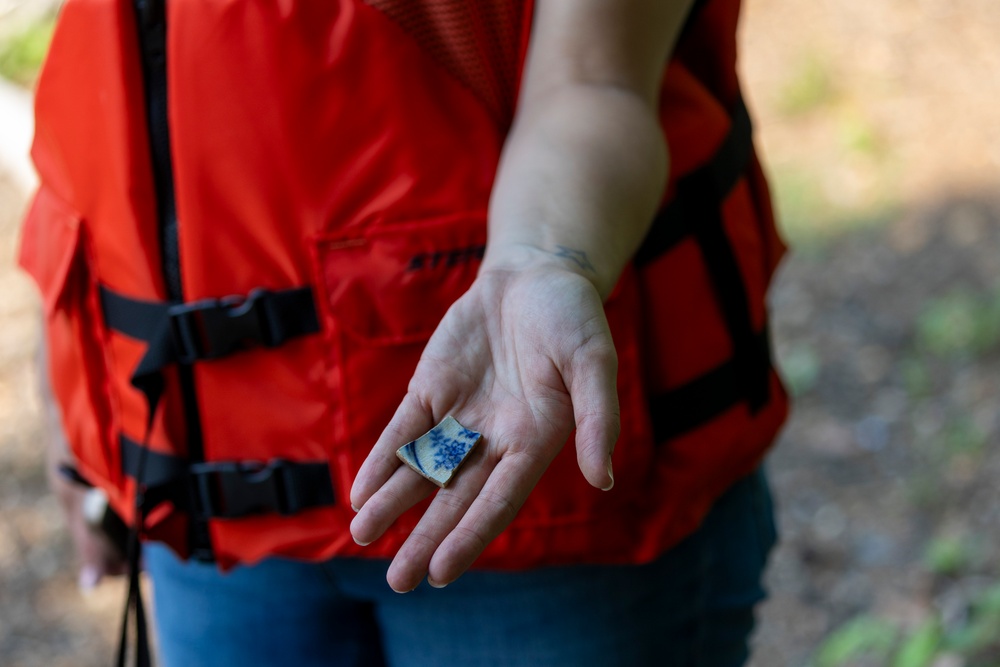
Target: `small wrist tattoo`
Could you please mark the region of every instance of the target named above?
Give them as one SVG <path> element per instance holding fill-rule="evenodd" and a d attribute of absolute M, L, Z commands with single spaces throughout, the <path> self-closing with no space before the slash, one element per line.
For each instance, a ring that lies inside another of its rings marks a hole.
<path fill-rule="evenodd" d="M 569 259 L 571 261 L 583 270 L 596 273 L 596 270 L 589 260 L 586 253 L 580 250 L 574 249 L 561 245 L 557 245 L 556 250 L 553 254 L 557 257 Z"/>

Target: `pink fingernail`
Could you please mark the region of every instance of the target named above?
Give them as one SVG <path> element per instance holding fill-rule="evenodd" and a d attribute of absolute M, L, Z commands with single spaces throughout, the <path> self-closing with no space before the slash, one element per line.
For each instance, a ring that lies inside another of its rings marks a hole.
<path fill-rule="evenodd" d="M 87 565 L 81 568 L 78 575 L 78 586 L 82 593 L 90 593 L 96 588 L 101 578 L 101 573 L 95 566 Z"/>
<path fill-rule="evenodd" d="M 401 591 L 394 588 L 390 587 L 396 593 L 402 595 L 412 592 L 416 588 Z"/>
<path fill-rule="evenodd" d="M 610 479 L 610 483 L 605 487 L 601 490 L 607 491 L 611 490 L 614 485 L 614 478 L 612 464 L 610 456 L 607 461 L 607 472 Z"/>

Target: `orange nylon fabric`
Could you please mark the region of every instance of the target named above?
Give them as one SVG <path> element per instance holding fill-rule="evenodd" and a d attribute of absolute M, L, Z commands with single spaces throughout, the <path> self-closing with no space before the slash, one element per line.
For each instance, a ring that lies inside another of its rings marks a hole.
<path fill-rule="evenodd" d="M 348 493 L 357 470 L 402 398 L 421 349 L 445 310 L 475 280 L 493 179 L 509 121 L 511 71 L 516 80 L 529 32 L 530 7 L 459 9 L 459 2 L 392 2 L 203 0 L 197 3 L 168 2 L 169 112 L 183 282 L 187 301 L 312 285 L 323 330 L 273 349 L 254 349 L 194 366 L 204 448 L 207 461 L 329 460 L 337 504 L 288 517 L 264 516 L 210 521 L 210 536 L 221 568 L 274 555 L 316 560 L 339 555 L 389 557 L 398 549 L 424 508 L 408 512 L 380 541 L 361 549 L 350 538 Z M 47 310 L 55 388 L 72 448 L 86 477 L 108 490 L 116 510 L 131 517 L 133 483 L 121 473 L 118 434 L 142 442 L 148 414 L 144 398 L 128 381 L 146 347 L 104 326 L 97 300 L 99 284 L 139 299 L 163 300 L 155 207 L 134 17 L 128 0 L 67 0 L 37 92 L 38 131 L 33 151 L 43 184 L 26 223 L 20 261 L 40 284 Z M 591 488 L 579 473 L 571 446 L 558 456 L 511 526 L 482 554 L 479 567 L 520 568 L 567 562 L 639 562 L 651 560 L 692 531 L 716 497 L 759 462 L 785 417 L 786 399 L 775 376 L 769 402 L 756 413 L 739 403 L 709 423 L 664 443 L 654 442 L 649 399 L 709 371 L 733 353 L 699 249 L 684 241 L 651 264 L 627 269 L 606 308 L 619 355 L 623 433 L 615 454 L 616 488 L 608 495 Z M 734 32 L 739 0 L 711 0 L 665 70 L 661 115 L 673 159 L 668 199 L 678 177 L 710 160 L 726 134 L 737 95 Z M 721 207 L 757 329 L 764 324 L 764 292 L 781 251 L 760 170 L 754 167 Z M 167 389 L 148 444 L 155 452 L 185 455 L 185 427 L 175 374 L 167 369 Z M 185 554 L 184 516 L 165 505 L 148 520 L 147 532 Z M 474 29 L 456 32 L 451 26 L 465 10 Z M 493 56 L 504 59 L 488 77 L 476 73 Z M 470 33 L 477 47 L 462 46 Z"/>
<path fill-rule="evenodd" d="M 409 0 L 365 0 L 368 4 L 385 13 L 430 54 L 477 95 L 498 119 L 512 118 L 516 95 L 520 55 L 525 47 L 523 27 L 530 11 L 530 1 L 484 0 L 473 2 L 462 0 L 426 0 L 420 3 Z"/>

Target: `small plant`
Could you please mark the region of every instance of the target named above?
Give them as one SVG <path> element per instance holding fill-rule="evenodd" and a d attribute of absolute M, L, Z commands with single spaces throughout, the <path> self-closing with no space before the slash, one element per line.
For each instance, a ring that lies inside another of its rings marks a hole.
<path fill-rule="evenodd" d="M 856 113 L 847 113 L 840 119 L 839 134 L 840 142 L 844 149 L 853 154 L 875 159 L 882 157 L 885 151 L 884 145 L 872 123 L 862 116 Z"/>
<path fill-rule="evenodd" d="M 33 85 L 47 53 L 55 25 L 55 15 L 51 14 L 29 24 L 22 30 L 5 38 L 0 43 L 0 76 L 25 86 Z"/>
<path fill-rule="evenodd" d="M 930 619 L 922 624 L 911 634 L 902 641 L 893 659 L 892 667 L 928 667 L 938 654 L 943 638 L 941 626 L 937 619 Z"/>
<path fill-rule="evenodd" d="M 823 192 L 819 176 L 803 165 L 787 165 L 772 169 L 772 189 L 779 220 L 783 231 L 796 246 L 824 240 L 832 218 L 830 205 Z"/>
<path fill-rule="evenodd" d="M 925 553 L 924 558 L 925 565 L 931 572 L 941 575 L 954 575 L 958 574 L 967 567 L 971 560 L 971 546 L 967 541 L 952 537 L 940 537 L 931 541 Z"/>
<path fill-rule="evenodd" d="M 811 54 L 804 57 L 783 89 L 777 106 L 788 115 L 802 115 L 831 103 L 836 99 L 836 91 L 828 59 L 815 54 Z"/>
<path fill-rule="evenodd" d="M 876 661 L 876 664 L 885 664 L 896 642 L 898 631 L 894 625 L 885 620 L 866 615 L 852 619 L 831 634 L 824 642 L 817 653 L 815 661 L 816 667 L 844 667 L 862 659 Z"/>
<path fill-rule="evenodd" d="M 924 398 L 930 394 L 932 389 L 932 382 L 931 373 L 926 362 L 918 356 L 909 356 L 904 358 L 899 362 L 898 367 L 902 383 L 907 393 L 908 397 L 912 400 Z"/>
<path fill-rule="evenodd" d="M 1000 343 L 1000 293 L 977 294 L 967 290 L 958 290 L 946 296 L 931 301 L 919 315 L 917 325 L 919 345 L 934 355 L 945 356 L 974 357 L 987 351 Z"/>
<path fill-rule="evenodd" d="M 815 386 L 822 369 L 822 363 L 814 348 L 810 344 L 802 343 L 794 346 L 780 354 L 779 365 L 783 376 L 793 395 L 799 396 L 807 392 Z"/>
<path fill-rule="evenodd" d="M 995 657 L 1000 653 L 1000 583 L 989 588 L 976 598 L 971 607 L 967 622 L 946 637 L 947 645 L 955 651 L 975 659 L 988 655 Z M 977 660 L 971 664 L 979 665 L 984 663 Z"/>
<path fill-rule="evenodd" d="M 960 623 L 945 624 L 939 614 L 934 614 L 912 629 L 902 628 L 898 623 L 870 615 L 862 615 L 848 621 L 828 636 L 814 656 L 811 665 L 815 667 L 852 667 L 862 665 L 876 667 L 928 667 L 939 664 L 967 665 L 971 667 L 992 667 L 1000 663 L 1000 584 L 995 584 L 976 596 Z"/>
<path fill-rule="evenodd" d="M 943 436 L 944 452 L 949 459 L 957 455 L 976 454 L 983 451 L 987 443 L 987 437 L 979 427 L 970 419 L 964 416 L 952 419 L 947 424 Z"/>

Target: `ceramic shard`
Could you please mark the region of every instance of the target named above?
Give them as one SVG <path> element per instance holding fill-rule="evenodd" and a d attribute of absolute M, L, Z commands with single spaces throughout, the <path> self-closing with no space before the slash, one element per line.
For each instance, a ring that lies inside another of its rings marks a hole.
<path fill-rule="evenodd" d="M 447 417 L 425 434 L 398 449 L 397 456 L 412 469 L 437 485 L 443 488 L 449 483 L 456 471 L 482 437 L 481 433 L 465 428 L 451 416 Z"/>

